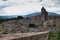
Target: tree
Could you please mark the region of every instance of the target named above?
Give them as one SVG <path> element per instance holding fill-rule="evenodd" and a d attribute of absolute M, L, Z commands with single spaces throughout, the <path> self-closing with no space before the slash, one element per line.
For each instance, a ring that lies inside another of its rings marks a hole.
<path fill-rule="evenodd" d="M 17 19 L 24 19 L 22 16 L 18 16 Z"/>

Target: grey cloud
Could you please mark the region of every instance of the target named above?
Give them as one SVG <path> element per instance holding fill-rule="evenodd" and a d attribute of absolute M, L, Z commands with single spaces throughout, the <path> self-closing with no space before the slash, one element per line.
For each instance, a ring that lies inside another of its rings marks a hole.
<path fill-rule="evenodd" d="M 0 4 L 0 14 L 5 14 L 7 13 L 3 11 L 3 8 L 9 7 L 15 4 L 14 2 L 7 2 L 9 1 L 6 2 L 2 4 Z"/>
<path fill-rule="evenodd" d="M 46 7 L 60 7 L 60 0 L 49 0 L 49 2 L 48 2 L 48 0 L 39 0 L 39 2 L 37 2 Z M 51 2 L 50 4 L 48 3 Z M 52 3 L 52 4 L 51 4 Z"/>
<path fill-rule="evenodd" d="M 4 4 L 2 4 L 0 5 L 0 9 L 11 6 L 15 4 L 16 3 L 8 2 Z"/>
<path fill-rule="evenodd" d="M 37 2 L 42 2 L 44 0 L 40 0 Z"/>
<path fill-rule="evenodd" d="M 5 14 L 5 13 L 1 8 L 0 10 L 0 14 Z"/>
<path fill-rule="evenodd" d="M 8 1 L 6 0 L 1 0 L 4 1 Z"/>
<path fill-rule="evenodd" d="M 52 3 L 53 1 L 56 6 L 60 6 L 60 0 L 52 0 Z"/>

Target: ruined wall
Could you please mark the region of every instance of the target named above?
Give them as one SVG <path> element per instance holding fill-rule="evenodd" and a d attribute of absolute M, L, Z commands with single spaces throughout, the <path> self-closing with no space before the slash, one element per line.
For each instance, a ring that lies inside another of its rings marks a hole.
<path fill-rule="evenodd" d="M 47 40 L 48 39 L 48 35 L 49 31 L 46 31 L 42 32 L 36 32 L 24 33 L 18 33 L 8 34 L 4 34 L 0 35 L 0 40 Z"/>
<path fill-rule="evenodd" d="M 42 34 L 40 35 L 36 35 L 28 37 L 21 38 L 15 39 L 12 40 L 48 40 L 48 35 L 46 34 Z"/>
<path fill-rule="evenodd" d="M 12 39 L 13 40 L 48 40 L 48 33 L 41 33 L 43 34 L 39 34 L 28 36 L 20 38 Z"/>
<path fill-rule="evenodd" d="M 60 19 L 57 18 L 48 16 L 46 21 L 45 19 L 44 21 L 44 17 L 40 16 L 42 15 L 37 15 L 39 16 L 29 18 L 28 20 L 32 23 L 38 26 L 38 27 L 41 26 L 43 27 L 54 26 L 56 27 L 56 24 L 60 22 L 58 20 Z"/>
<path fill-rule="evenodd" d="M 44 29 L 45 31 L 46 27 L 48 30 L 48 27 L 52 29 L 52 28 L 57 27 L 60 22 L 59 19 L 60 17 L 56 16 L 48 16 L 48 13 L 44 7 L 42 7 L 41 12 L 41 14 L 36 16 L 33 16 L 23 19 L 11 20 L 7 22 L 2 23 L 1 25 L 3 29 L 8 31 L 8 32 L 12 31 L 12 30 L 17 32 L 21 31 L 22 33 L 27 32 L 31 32 L 28 30 L 36 31 L 34 30 L 39 31 Z M 28 26 L 30 25 L 28 24 L 32 24 L 36 25 L 36 29 L 34 26 L 34 28 L 30 28 Z M 40 28 L 40 29 L 39 30 L 39 28 Z"/>
<path fill-rule="evenodd" d="M 9 22 L 5 22 L 1 24 L 0 23 L 0 27 L 1 27 L 5 30 L 7 31 L 5 32 L 11 33 L 12 31 L 12 30 L 17 32 L 21 32 L 19 31 L 24 32 L 30 32 L 28 31 L 32 32 L 29 30 L 35 31 L 39 31 L 46 30 L 46 27 L 48 31 L 48 27 L 51 28 L 57 27 L 60 22 L 59 23 L 59 18 L 49 17 L 47 17 L 47 20 L 43 21 L 41 20 L 41 16 L 39 15 L 37 16 L 26 19 L 13 20 L 7 21 Z M 36 28 L 31 28 L 27 27 L 30 25 L 28 24 L 33 24 L 37 26 Z M 44 19 L 43 17 L 42 19 Z"/>

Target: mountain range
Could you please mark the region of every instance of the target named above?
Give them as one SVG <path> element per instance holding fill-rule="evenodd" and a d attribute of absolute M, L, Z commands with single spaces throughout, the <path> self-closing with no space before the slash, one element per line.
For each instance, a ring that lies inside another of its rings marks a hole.
<path fill-rule="evenodd" d="M 25 18 L 28 17 L 34 16 L 41 15 L 41 12 L 35 12 L 24 16 Z M 60 15 L 52 12 L 48 12 L 48 16 L 60 16 Z"/>
<path fill-rule="evenodd" d="M 23 16 L 24 18 L 34 16 L 40 15 L 42 13 L 40 12 L 33 12 L 35 13 L 31 13 Z M 5 19 L 16 18 L 18 16 L 0 16 L 0 19 Z M 60 15 L 52 12 L 48 12 L 48 16 L 60 16 Z M 20 16 L 21 16 L 21 15 L 20 14 Z"/>

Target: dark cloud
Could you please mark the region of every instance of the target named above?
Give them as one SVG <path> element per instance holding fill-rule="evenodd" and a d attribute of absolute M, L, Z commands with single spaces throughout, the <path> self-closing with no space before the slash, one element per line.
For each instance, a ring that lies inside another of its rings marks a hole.
<path fill-rule="evenodd" d="M 6 0 L 1 0 L 4 1 L 8 1 Z"/>

